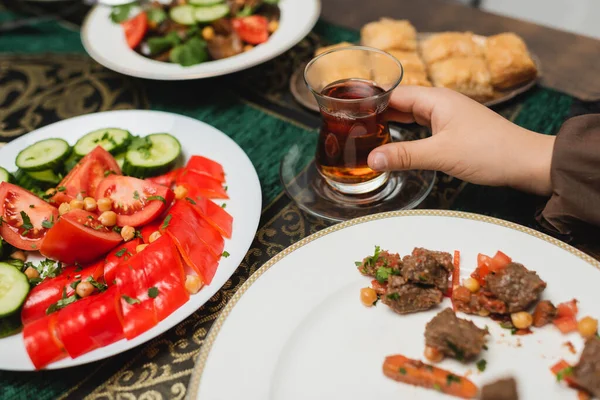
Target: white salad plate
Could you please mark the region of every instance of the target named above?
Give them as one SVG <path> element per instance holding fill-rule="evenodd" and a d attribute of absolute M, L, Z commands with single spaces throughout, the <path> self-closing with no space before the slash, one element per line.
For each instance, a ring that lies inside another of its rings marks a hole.
<path fill-rule="evenodd" d="M 81 31 L 81 36 L 84 47 L 90 56 L 99 63 L 112 70 L 131 76 L 157 80 L 182 80 L 206 78 L 224 75 L 252 67 L 276 57 L 289 49 L 299 42 L 311 31 L 319 16 L 321 7 L 320 0 L 282 0 L 278 3 L 281 13 L 279 27 L 269 40 L 249 51 L 227 58 L 208 62 L 188 67 L 184 67 L 177 64 L 157 61 L 144 57 L 127 46 L 122 26 L 113 22 L 110 18 L 111 7 L 97 6 L 92 9 L 85 19 Z"/>
<path fill-rule="evenodd" d="M 258 226 L 262 204 L 261 186 L 256 171 L 248 157 L 240 147 L 224 133 L 207 124 L 185 116 L 164 112 L 140 110 L 125 110 L 97 113 L 75 117 L 40 128 L 11 142 L 0 149 L 0 165 L 10 171 L 16 171 L 15 159 L 19 151 L 42 139 L 58 137 L 65 139 L 72 145 L 85 134 L 94 130 L 109 127 L 116 127 L 128 130 L 134 135 L 144 136 L 151 133 L 166 132 L 176 137 L 180 142 L 185 162 L 192 155 L 201 155 L 221 163 L 226 174 L 229 198 L 226 202 L 228 211 L 233 217 L 233 233 L 231 239 L 225 239 L 225 250 L 230 253 L 229 257 L 220 259 L 219 266 L 211 284 L 202 288 L 197 294 L 190 296 L 190 300 L 153 328 L 132 340 L 121 340 L 110 345 L 85 354 L 75 359 L 67 358 L 49 365 L 48 369 L 71 367 L 103 359 L 125 351 L 146 342 L 173 327 L 196 311 L 222 287 L 239 266 L 252 242 Z M 34 369 L 25 349 L 22 333 L 0 339 L 0 370 L 28 371 Z M 43 258 L 39 256 L 30 256 L 29 261 L 36 262 Z"/>
<path fill-rule="evenodd" d="M 478 215 L 448 211 L 413 210 L 379 214 L 348 221 L 319 232 L 287 248 L 258 270 L 238 291 L 226 306 L 205 340 L 193 372 L 188 392 L 191 399 L 214 400 L 239 399 L 251 400 L 390 399 L 442 399 L 451 397 L 438 392 L 397 382 L 384 376 L 381 367 L 386 356 L 396 354 L 423 360 L 425 324 L 444 308 L 450 306 L 450 300 L 427 312 L 399 315 L 383 304 L 368 308 L 359 301 L 360 288 L 369 286 L 371 278 L 361 276 L 354 262 L 374 253 L 374 245 L 407 256 L 415 246 L 450 252 L 461 251 L 461 279 L 466 277 L 475 269 L 477 253 L 492 254 L 501 250 L 539 275 L 548 284 L 542 296 L 557 303 L 575 298 L 579 300 L 579 316 L 591 315 L 599 318 L 600 291 L 595 290 L 600 279 L 600 263 L 572 247 L 534 230 L 508 222 Z M 558 383 L 549 368 L 561 358 L 576 363 L 584 343 L 578 333 L 563 335 L 552 325 L 537 329 L 531 335 L 515 336 L 491 319 L 459 313 L 459 317 L 471 319 L 480 327 L 488 326 L 490 331 L 482 358 L 487 361 L 487 368 L 481 373 L 473 362 L 465 364 L 447 358 L 438 365 L 460 375 L 466 375 L 479 386 L 508 375 L 516 378 L 521 399 L 553 399 L 576 398 L 576 392 Z M 572 354 L 565 344 L 572 342 L 578 354 Z"/>

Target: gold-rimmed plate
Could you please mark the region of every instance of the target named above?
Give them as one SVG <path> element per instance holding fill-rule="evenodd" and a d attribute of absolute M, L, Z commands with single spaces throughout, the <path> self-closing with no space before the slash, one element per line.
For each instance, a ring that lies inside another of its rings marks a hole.
<path fill-rule="evenodd" d="M 388 355 L 400 353 L 412 358 L 423 359 L 425 324 L 450 301 L 430 311 L 400 316 L 384 305 L 366 309 L 359 301 L 359 289 L 369 285 L 370 279 L 359 275 L 354 262 L 373 252 L 374 245 L 406 255 L 416 246 L 445 251 L 461 250 L 463 279 L 475 268 L 478 252 L 490 254 L 500 249 L 539 274 L 548 285 L 542 297 L 557 302 L 578 298 L 581 316 L 596 314 L 600 295 L 588 282 L 600 280 L 600 263 L 574 248 L 551 237 L 520 225 L 484 216 L 450 211 L 414 210 L 373 215 L 345 222 L 319 232 L 289 247 L 259 269 L 238 291 L 224 309 L 205 340 L 192 375 L 188 393 L 191 399 L 216 399 L 277 400 L 350 398 L 405 399 L 437 399 L 446 397 L 437 392 L 398 383 L 385 377 L 381 371 L 383 360 Z M 570 340 L 577 351 L 581 350 L 583 341 L 577 332 L 564 336 L 552 325 L 536 330 L 533 335 L 515 336 L 488 318 L 460 315 L 483 327 L 488 325 L 490 333 L 484 357 L 488 367 L 480 373 L 474 364 L 464 364 L 454 360 L 444 360 L 439 366 L 462 375 L 467 374 L 478 386 L 509 374 L 517 378 L 521 399 L 559 399 L 575 395 L 569 389 L 557 383 L 549 368 L 560 358 L 574 363 L 579 357 L 562 344 Z"/>

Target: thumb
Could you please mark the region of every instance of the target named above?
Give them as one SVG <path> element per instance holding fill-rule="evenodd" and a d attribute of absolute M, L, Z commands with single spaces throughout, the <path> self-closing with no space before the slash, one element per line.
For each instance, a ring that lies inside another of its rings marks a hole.
<path fill-rule="evenodd" d="M 375 149 L 369 154 L 368 160 L 368 164 L 371 169 L 381 171 L 420 169 L 427 170 L 438 170 L 440 164 L 439 159 L 442 152 L 438 150 L 437 141 L 435 136 L 419 140 L 386 144 Z"/>

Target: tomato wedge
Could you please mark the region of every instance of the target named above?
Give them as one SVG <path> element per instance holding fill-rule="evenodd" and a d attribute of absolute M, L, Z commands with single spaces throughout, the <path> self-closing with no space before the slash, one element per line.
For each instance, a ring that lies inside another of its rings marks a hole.
<path fill-rule="evenodd" d="M 212 160 L 202 156 L 194 155 L 190 159 L 186 165 L 186 169 L 190 170 L 199 174 L 206 175 L 220 182 L 225 182 L 225 175 L 222 165 Z"/>
<path fill-rule="evenodd" d="M 51 314 L 30 324 L 24 326 L 23 333 L 23 338 L 26 350 L 30 358 L 36 369 L 40 369 L 51 363 L 66 357 L 67 355 L 61 342 L 57 335 L 56 327 L 57 321 L 57 314 Z"/>
<path fill-rule="evenodd" d="M 134 17 L 122 23 L 124 30 L 125 35 L 128 46 L 133 49 L 133 48 L 137 47 L 143 38 L 148 28 L 148 20 L 147 16 L 145 12 L 141 12 L 141 13 Z"/>
<path fill-rule="evenodd" d="M 170 204 L 174 198 L 174 194 L 169 188 L 144 180 L 131 177 L 112 175 L 102 181 L 96 192 L 96 199 L 107 198 L 112 199 L 113 205 L 113 210 L 117 215 L 117 225 L 122 226 L 129 226 L 136 227 L 144 225 L 156 219 Z"/>
<path fill-rule="evenodd" d="M 233 217 L 223 208 L 212 201 L 208 199 L 198 196 L 194 199 L 188 198 L 186 200 L 193 205 L 193 209 L 212 226 L 220 232 L 220 234 L 227 238 L 231 238 L 232 234 Z"/>
<path fill-rule="evenodd" d="M 69 202 L 75 198 L 80 194 L 84 197 L 89 196 L 94 196 L 98 184 L 109 174 L 121 175 L 121 169 L 110 153 L 106 151 L 103 147 L 99 146 L 85 156 L 84 156 L 61 182 L 58 187 L 58 191 L 51 200 L 52 203 L 59 205 L 64 202 Z"/>
<path fill-rule="evenodd" d="M 223 187 L 221 182 L 206 175 L 197 173 L 188 169 L 184 169 L 179 175 L 176 183 L 185 187 L 188 191 L 188 197 L 195 198 L 198 196 L 213 199 L 230 199 Z"/>
<path fill-rule="evenodd" d="M 119 244 L 122 240 L 121 236 L 112 230 L 105 227 L 99 222 L 96 215 L 80 209 L 75 209 L 61 216 L 51 229 L 49 229 L 43 242 L 40 251 L 46 257 L 68 263 L 85 263 L 96 260 L 100 257 Z"/>
<path fill-rule="evenodd" d="M 58 210 L 30 192 L 15 185 L 3 181 L 0 185 L 0 235 L 8 243 L 17 248 L 29 251 L 40 249 L 39 248 L 48 228 L 43 225 L 49 226 L 58 219 Z"/>
<path fill-rule="evenodd" d="M 119 264 L 127 261 L 136 254 L 136 247 L 142 242 L 137 238 L 118 246 L 109 253 L 104 262 L 104 270 L 103 274 L 105 283 L 110 286 L 114 284 L 116 274 L 116 270 Z"/>
<path fill-rule="evenodd" d="M 577 319 L 576 319 L 578 311 L 577 300 L 573 299 L 571 300 L 557 305 L 557 313 L 556 317 L 553 321 L 553 324 L 564 334 L 576 331 L 578 327 Z"/>
<path fill-rule="evenodd" d="M 163 175 L 158 176 L 154 177 L 146 178 L 146 180 L 157 184 L 171 188 L 175 183 L 180 172 L 183 171 L 183 168 L 179 168 L 171 171 Z"/>
<path fill-rule="evenodd" d="M 243 41 L 255 45 L 263 43 L 267 41 L 269 36 L 268 29 L 268 21 L 266 17 L 258 15 L 249 16 L 240 18 L 234 18 L 232 21 L 233 28 Z"/>

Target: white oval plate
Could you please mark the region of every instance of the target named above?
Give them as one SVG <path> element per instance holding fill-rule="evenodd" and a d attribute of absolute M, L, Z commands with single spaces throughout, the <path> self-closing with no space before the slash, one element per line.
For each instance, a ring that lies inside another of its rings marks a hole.
<path fill-rule="evenodd" d="M 225 239 L 225 248 L 231 255 L 227 258 L 221 258 L 219 266 L 211 285 L 204 287 L 199 293 L 191 296 L 189 301 L 153 328 L 132 340 L 122 340 L 73 359 L 68 358 L 49 365 L 47 369 L 55 369 L 79 365 L 106 358 L 130 349 L 147 341 L 170 329 L 196 311 L 218 291 L 235 271 L 244 257 L 252 242 L 258 226 L 262 203 L 260 182 L 252 163 L 242 149 L 229 137 L 212 126 L 188 117 L 159 111 L 126 110 L 105 112 L 81 116 L 58 122 L 36 130 L 11 142 L 0 149 L 0 165 L 10 171 L 16 171 L 15 159 L 19 151 L 44 138 L 61 137 L 72 145 L 85 133 L 105 127 L 117 127 L 129 130 L 134 135 L 143 135 L 159 132 L 167 132 L 177 137 L 181 143 L 185 161 L 192 155 L 202 155 L 221 163 L 227 175 L 228 193 L 231 199 L 226 201 L 228 211 L 234 218 L 232 239 Z M 22 334 L 0 339 L 0 370 L 26 371 L 35 369 L 25 350 Z M 33 262 L 38 261 L 33 257 L 29 257 Z"/>
<path fill-rule="evenodd" d="M 500 249 L 539 274 L 548 285 L 542 296 L 558 303 L 576 297 L 580 302 L 580 315 L 597 315 L 600 296 L 595 284 L 600 278 L 600 263 L 564 243 L 522 226 L 478 215 L 446 211 L 419 210 L 379 214 L 345 222 L 315 234 L 286 249 L 262 267 L 244 284 L 227 305 L 204 342 L 189 387 L 190 398 L 207 400 L 228 399 L 263 400 L 375 399 L 382 400 L 451 398 L 438 392 L 396 382 L 382 375 L 382 364 L 386 356 L 396 353 L 423 360 L 425 325 L 442 307 L 430 311 L 401 316 L 382 304 L 372 308 L 365 308 L 359 301 L 359 288 L 370 286 L 370 279 L 359 274 L 353 262 L 373 253 L 374 245 L 405 255 L 416 246 L 451 252 L 460 249 L 463 279 L 474 269 L 478 252 L 493 254 Z M 481 374 L 473 363 L 465 365 L 453 360 L 445 360 L 440 365 L 462 375 L 471 370 L 470 377 L 478 386 L 507 374 L 517 377 L 521 399 L 546 399 L 575 398 L 577 393 L 559 385 L 549 369 L 560 357 L 572 362 L 579 358 L 561 344 L 571 340 L 579 352 L 584 344 L 577 332 L 563 337 L 553 325 L 537 330 L 530 336 L 513 336 L 490 319 L 467 316 L 481 327 L 488 325 L 491 333 L 484 356 L 488 368 Z M 443 307 L 451 303 L 446 298 Z"/>
<path fill-rule="evenodd" d="M 159 80 L 182 80 L 206 78 L 223 75 L 249 68 L 274 58 L 291 48 L 306 36 L 314 26 L 320 14 L 320 0 L 281 0 L 279 4 L 281 15 L 279 28 L 269 39 L 266 43 L 256 46 L 253 50 L 225 59 L 207 62 L 189 67 L 183 67 L 177 64 L 157 61 L 144 57 L 129 48 L 126 43 L 122 27 L 109 19 L 110 7 L 100 6 L 94 7 L 86 17 L 81 30 L 81 36 L 84 47 L 91 57 L 99 63 L 112 70 L 131 76 Z"/>

